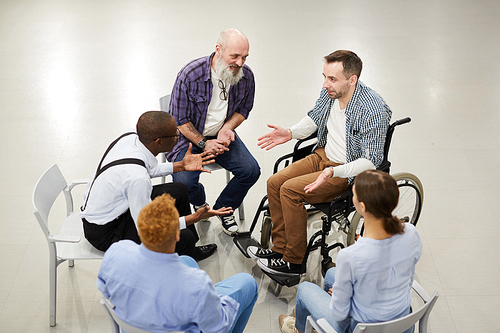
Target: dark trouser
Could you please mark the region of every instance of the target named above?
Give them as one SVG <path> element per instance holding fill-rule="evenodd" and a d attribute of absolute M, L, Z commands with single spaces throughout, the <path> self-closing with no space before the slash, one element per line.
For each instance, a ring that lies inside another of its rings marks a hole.
<path fill-rule="evenodd" d="M 114 220 L 103 225 L 94 224 L 82 219 L 84 232 L 86 239 L 96 248 L 102 251 L 106 251 L 113 243 L 124 239 L 128 239 L 140 244 L 141 242 L 137 232 L 136 225 L 128 209 L 127 211 Z M 152 199 L 165 193 L 170 194 L 176 201 L 175 205 L 181 217 L 191 214 L 186 186 L 181 183 L 168 183 L 153 186 L 151 197 Z M 177 242 L 175 251 L 180 255 L 185 255 L 192 256 L 195 248 L 195 243 L 200 239 L 194 225 L 190 225 L 185 229 L 181 230 L 179 243 Z"/>
<path fill-rule="evenodd" d="M 223 207 L 231 207 L 235 209 L 239 207 L 250 188 L 256 183 L 260 175 L 260 168 L 258 163 L 238 136 L 235 134 L 235 140 L 228 146 L 229 150 L 219 155 L 214 158 L 215 162 L 225 169 L 231 172 L 233 176 L 218 197 L 212 207 L 214 209 L 219 209 Z M 191 204 L 198 206 L 203 205 L 206 201 L 206 195 L 203 185 L 199 182 L 199 178 L 201 171 L 181 171 L 173 174 L 173 181 L 186 184 L 189 194 Z M 187 151 L 187 147 L 180 151 L 175 160 L 180 162 L 184 157 Z M 192 147 L 192 153 L 197 154 L 203 152 L 197 147 Z M 210 139 L 214 137 L 206 137 Z"/>

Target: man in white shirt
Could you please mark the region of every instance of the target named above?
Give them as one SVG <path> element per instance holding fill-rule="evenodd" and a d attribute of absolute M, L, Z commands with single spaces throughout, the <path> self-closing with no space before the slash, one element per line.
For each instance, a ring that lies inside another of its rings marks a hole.
<path fill-rule="evenodd" d="M 311 154 L 270 177 L 267 182 L 268 201 L 273 225 L 271 234 L 273 243 L 272 249 L 259 249 L 250 246 L 247 251 L 250 256 L 258 260 L 259 267 L 268 272 L 277 274 L 294 275 L 302 273 L 301 266 L 307 247 L 307 213 L 302 202 L 314 204 L 331 201 L 337 196 L 347 191 L 349 182 L 362 171 L 378 167 L 382 161 L 385 138 L 391 115 L 391 111 L 381 96 L 358 80 L 362 70 L 362 61 L 354 52 L 343 50 L 338 50 L 326 56 L 323 71 L 324 81 L 322 90 L 314 108 L 300 122 L 288 129 L 278 126 L 268 125 L 273 131 L 259 138 L 258 145 L 262 148 L 268 150 L 293 138 L 299 139 L 307 137 L 317 131 L 318 141 Z"/>
<path fill-rule="evenodd" d="M 193 224 L 201 219 L 215 215 L 226 214 L 232 211 L 230 207 L 213 210 L 208 206 L 191 215 L 186 187 L 179 183 L 169 183 L 152 186 L 151 178 L 159 177 L 186 170 L 196 170 L 208 172 L 203 166 L 213 162 L 213 155 L 206 153 L 196 155 L 192 154 L 190 149 L 183 160 L 175 163 L 158 163 L 156 156 L 160 153 L 169 152 L 177 142 L 179 135 L 174 117 L 164 111 L 150 111 L 141 115 L 137 124 L 137 133 L 125 133 L 111 144 L 99 164 L 96 174 L 87 187 L 85 191 L 81 214 L 85 236 L 91 244 L 100 250 L 106 251 L 112 243 L 126 238 L 140 243 L 136 227 L 137 217 L 141 209 L 155 197 L 164 193 L 170 193 L 176 200 L 176 206 L 180 214 L 181 239 L 176 248 L 177 253 L 188 255 L 197 260 L 202 260 L 215 252 L 216 244 L 194 247 L 199 237 Z"/>

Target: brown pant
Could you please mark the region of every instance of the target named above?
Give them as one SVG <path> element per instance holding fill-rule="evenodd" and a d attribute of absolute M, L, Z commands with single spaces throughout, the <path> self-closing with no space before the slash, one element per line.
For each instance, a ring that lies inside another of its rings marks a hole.
<path fill-rule="evenodd" d="M 304 187 L 315 181 L 324 169 L 330 166 L 340 165 L 327 159 L 324 148 L 317 148 L 313 153 L 282 170 L 270 177 L 267 182 L 267 190 L 269 207 L 273 224 L 271 233 L 273 245 L 273 251 L 283 254 L 285 261 L 296 264 L 301 264 L 307 248 L 307 213 L 303 203 L 305 202 L 311 204 L 331 201 L 337 196 L 347 191 L 348 183 L 346 178 L 331 178 L 324 184 L 310 193 L 304 193 Z"/>

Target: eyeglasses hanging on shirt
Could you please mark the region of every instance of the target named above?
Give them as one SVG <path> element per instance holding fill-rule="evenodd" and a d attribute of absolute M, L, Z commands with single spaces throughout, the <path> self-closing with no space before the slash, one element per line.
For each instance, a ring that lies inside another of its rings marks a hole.
<path fill-rule="evenodd" d="M 223 81 L 219 79 L 218 82 L 218 86 L 221 90 L 219 94 L 219 98 L 224 101 L 226 101 L 228 97 L 228 94 L 226 90 L 225 85 Z"/>

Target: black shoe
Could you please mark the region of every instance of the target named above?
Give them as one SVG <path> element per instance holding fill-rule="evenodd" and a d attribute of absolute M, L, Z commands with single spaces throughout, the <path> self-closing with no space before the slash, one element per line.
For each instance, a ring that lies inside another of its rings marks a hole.
<path fill-rule="evenodd" d="M 256 246 L 248 246 L 247 249 L 247 253 L 251 258 L 256 260 L 261 259 L 272 259 L 270 258 L 278 259 L 283 257 L 283 255 L 274 251 L 270 249 L 266 249 L 260 248 Z"/>
<path fill-rule="evenodd" d="M 281 258 L 277 259 L 259 259 L 257 262 L 258 266 L 263 270 L 269 273 L 280 275 L 287 275 L 292 276 L 299 275 L 306 272 L 301 272 L 301 265 L 299 264 L 288 263 Z"/>
<path fill-rule="evenodd" d="M 214 244 L 207 244 L 209 245 L 199 246 L 195 247 L 195 249 L 192 257 L 197 261 L 199 261 L 207 258 L 213 254 L 216 250 L 218 245 Z"/>

